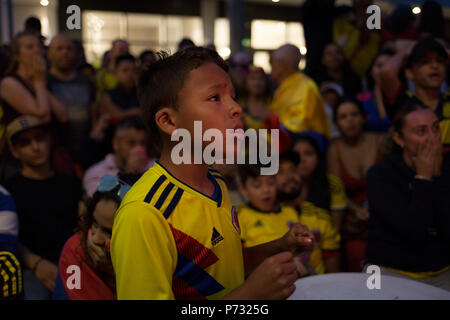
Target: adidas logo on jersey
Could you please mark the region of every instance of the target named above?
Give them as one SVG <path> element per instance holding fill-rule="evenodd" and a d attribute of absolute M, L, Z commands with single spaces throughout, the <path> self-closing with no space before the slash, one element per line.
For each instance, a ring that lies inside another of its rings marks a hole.
<path fill-rule="evenodd" d="M 211 239 L 212 246 L 216 246 L 218 243 L 224 239 L 222 235 L 213 227 L 213 231 Z"/>
<path fill-rule="evenodd" d="M 262 223 L 261 220 L 258 220 L 254 225 L 254 227 L 260 227 L 264 225 Z"/>

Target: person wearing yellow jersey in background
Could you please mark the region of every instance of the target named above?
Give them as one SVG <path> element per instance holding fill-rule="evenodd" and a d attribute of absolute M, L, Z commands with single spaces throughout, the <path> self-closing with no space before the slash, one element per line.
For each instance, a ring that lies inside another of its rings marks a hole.
<path fill-rule="evenodd" d="M 106 65 L 99 70 L 97 74 L 97 100 L 99 100 L 105 90 L 109 90 L 114 89 L 117 85 L 117 80 L 116 76 L 114 72 L 115 68 L 116 60 L 118 56 L 129 54 L 129 45 L 127 41 L 122 39 L 117 39 L 112 42 L 112 47 L 107 56 Z"/>
<path fill-rule="evenodd" d="M 280 206 L 277 200 L 277 196 L 276 175 L 260 175 L 261 166 L 257 164 L 238 165 L 239 190 L 246 199 L 248 203 L 241 205 L 238 209 L 238 216 L 241 228 L 241 240 L 244 247 L 251 247 L 277 239 L 283 236 L 289 229 L 294 224 L 299 222 L 299 216 L 294 208 L 287 206 Z M 312 273 L 307 270 L 300 260 L 300 256 L 298 254 L 296 258 L 301 271 L 300 272 L 302 276 Z"/>
<path fill-rule="evenodd" d="M 280 156 L 280 168 L 276 177 L 277 193 L 277 197 L 281 204 L 291 206 L 299 216 L 298 220 L 301 224 L 306 226 L 314 235 L 315 240 L 313 252 L 309 253 L 303 253 L 301 257 L 303 263 L 306 263 L 314 269 L 317 274 L 336 272 L 340 272 L 340 235 L 334 223 L 329 211 L 319 207 L 307 200 L 299 200 L 303 185 L 303 182 L 298 170 L 298 167 L 301 162 L 300 157 L 295 151 L 288 151 Z"/>
<path fill-rule="evenodd" d="M 240 230 L 236 209 L 232 206 L 226 186 L 220 174 L 209 169 L 206 163 L 195 164 L 187 163 L 176 164 L 170 153 L 177 142 L 170 139 L 175 130 L 184 129 L 189 130 L 191 146 L 193 141 L 194 121 L 202 121 L 203 130 L 216 127 L 224 136 L 227 129 L 242 128 L 241 115 L 243 110 L 235 101 L 235 94 L 225 63 L 216 52 L 201 47 L 191 47 L 178 52 L 171 56 L 164 53 L 159 54 L 160 59 L 150 66 L 140 79 L 140 100 L 143 111 L 143 117 L 149 128 L 150 136 L 162 144 L 160 159 L 133 186 L 123 200 L 114 221 L 111 243 L 111 256 L 116 276 L 117 299 L 285 299 L 293 293 L 298 276 L 292 252 L 312 248 L 312 235 L 303 225 L 295 224 L 281 237 L 273 241 L 250 248 L 242 249 L 240 239 Z M 237 146 L 234 142 L 232 151 L 236 156 Z M 202 141 L 202 151 L 209 144 Z"/>
<path fill-rule="evenodd" d="M 279 116 L 282 129 L 293 136 L 304 131 L 314 131 L 316 135 L 321 137 L 324 146 L 330 135 L 330 126 L 323 101 L 318 88 L 314 81 L 297 69 L 301 58 L 300 50 L 296 46 L 289 44 L 282 46 L 273 52 L 270 58 L 271 68 L 272 66 L 271 76 L 273 80 L 278 86 L 269 109 Z"/>

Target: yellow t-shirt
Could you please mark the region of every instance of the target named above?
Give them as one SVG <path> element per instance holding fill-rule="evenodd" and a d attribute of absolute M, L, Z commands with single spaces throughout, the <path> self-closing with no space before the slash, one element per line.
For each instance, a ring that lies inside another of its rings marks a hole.
<path fill-rule="evenodd" d="M 330 206 L 331 210 L 342 210 L 346 208 L 347 206 L 347 197 L 345 192 L 345 188 L 341 180 L 337 177 L 331 174 L 328 174 L 328 179 L 330 187 L 330 198 L 331 196 Z"/>
<path fill-rule="evenodd" d="M 341 46 L 345 57 L 349 63 L 353 71 L 362 78 L 365 76 L 373 61 L 378 53 L 381 40 L 379 34 L 373 31 L 368 33 L 368 39 L 362 43 L 361 38 L 361 31 L 352 24 L 352 18 L 348 15 L 343 15 L 343 16 L 336 18 L 333 23 L 333 42 Z"/>
<path fill-rule="evenodd" d="M 239 206 L 238 212 L 239 222 L 241 226 L 241 240 L 243 241 L 244 247 L 251 247 L 271 241 L 275 240 L 283 236 L 289 229 L 292 224 L 299 222 L 299 218 L 297 213 L 293 208 L 286 206 L 281 206 L 280 211 L 268 212 L 262 212 L 248 205 Z"/>
<path fill-rule="evenodd" d="M 330 125 L 320 93 L 315 82 L 301 72 L 296 72 L 284 80 L 280 85 L 275 93 L 272 103 L 270 105 L 270 109 L 279 116 L 281 123 L 290 131 L 296 133 L 309 130 L 313 130 L 329 138 L 330 134 Z"/>
<path fill-rule="evenodd" d="M 316 242 L 312 252 L 302 254 L 302 261 L 308 264 L 314 269 L 317 274 L 321 274 L 325 272 L 325 267 L 322 255 L 324 250 L 334 251 L 339 249 L 340 236 L 331 219 L 329 213 L 325 210 L 319 208 L 308 202 L 303 202 L 301 206 L 301 212 L 300 217 L 294 208 L 286 206 L 281 206 L 280 210 L 275 212 L 262 212 L 248 205 L 245 205 L 239 208 L 239 220 L 241 227 L 241 238 L 245 247 L 250 247 L 278 239 L 284 235 L 289 229 L 292 224 L 298 222 L 306 226 L 314 234 Z"/>
<path fill-rule="evenodd" d="M 117 298 L 123 299 L 219 299 L 244 282 L 244 268 L 237 213 L 230 201 L 225 183 L 219 173 L 211 170 L 208 175 L 218 189 L 218 198 L 214 199 L 199 192 L 180 181 L 169 173 L 157 161 L 133 186 L 123 200 L 114 221 L 111 243 L 111 256 L 116 276 Z"/>
<path fill-rule="evenodd" d="M 335 251 L 340 249 L 340 235 L 334 224 L 328 211 L 315 206 L 311 202 L 303 201 L 301 205 L 301 210 L 299 222 L 307 227 L 314 235 L 316 243 L 312 253 L 305 253 L 306 256 L 303 261 L 306 262 L 314 269 L 317 274 L 321 274 L 325 273 L 325 266 L 323 256 L 323 251 Z"/>

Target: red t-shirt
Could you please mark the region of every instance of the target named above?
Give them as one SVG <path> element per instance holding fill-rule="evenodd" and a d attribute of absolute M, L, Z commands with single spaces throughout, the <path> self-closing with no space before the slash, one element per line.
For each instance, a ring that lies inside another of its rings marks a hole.
<path fill-rule="evenodd" d="M 80 233 L 77 233 L 70 238 L 66 243 L 60 257 L 59 264 L 59 271 L 63 286 L 69 300 L 114 300 L 115 296 L 114 293 L 103 281 L 89 266 L 85 261 L 84 257 L 85 257 L 80 241 Z M 69 289 L 67 286 L 67 280 L 73 273 L 73 271 L 68 273 L 67 270 L 70 265 L 77 265 L 80 269 L 80 277 L 81 289 Z"/>

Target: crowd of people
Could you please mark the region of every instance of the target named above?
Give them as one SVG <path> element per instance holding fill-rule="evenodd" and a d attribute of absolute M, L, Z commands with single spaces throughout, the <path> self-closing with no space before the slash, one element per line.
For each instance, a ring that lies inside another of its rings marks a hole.
<path fill-rule="evenodd" d="M 298 47 L 288 43 L 270 53 L 271 74 L 253 64 L 251 56 L 244 51 L 232 54 L 228 60 L 222 60 L 211 45 L 204 49 L 183 38 L 175 55 L 145 50 L 135 59 L 125 38 L 113 41 L 98 70 L 86 61 L 82 44 L 65 34 L 55 35 L 45 47 L 37 19 L 28 19 L 24 31 L 16 34 L 10 44 L 0 47 L 0 205 L 0 297 L 8 299 L 157 299 L 224 298 L 285 298 L 293 291 L 291 285 L 297 278 L 336 272 L 362 272 L 371 264 L 380 266 L 383 274 L 419 281 L 450 291 L 450 96 L 448 92 L 450 43 L 445 40 L 442 10 L 434 1 L 427 1 L 419 18 L 401 6 L 383 20 L 382 31 L 365 29 L 367 0 L 356 0 L 353 7 L 335 7 L 334 1 L 318 0 L 304 2 L 301 17 L 308 49 L 306 70 L 298 70 L 302 56 Z M 276 175 L 261 175 L 263 164 L 215 165 L 207 169 L 207 180 L 198 180 L 198 168 L 177 166 L 169 161 L 170 133 L 176 128 L 192 129 L 194 120 L 204 120 L 204 127 L 224 129 L 228 126 L 249 129 L 279 129 L 279 169 Z M 284 286 L 262 286 L 274 264 L 292 260 L 296 270 L 295 277 L 284 278 Z M 293 229 L 312 243 L 294 251 Z M 239 241 L 219 247 L 234 229 L 239 232 Z M 230 207 L 232 224 L 217 212 Z M 72 278 L 74 264 L 80 269 L 81 281 Z M 243 265 L 231 249 L 245 252 Z M 222 80 L 214 91 L 201 87 Z M 294 252 L 291 257 L 279 252 L 288 250 Z M 156 210 L 160 216 L 147 217 Z"/>

